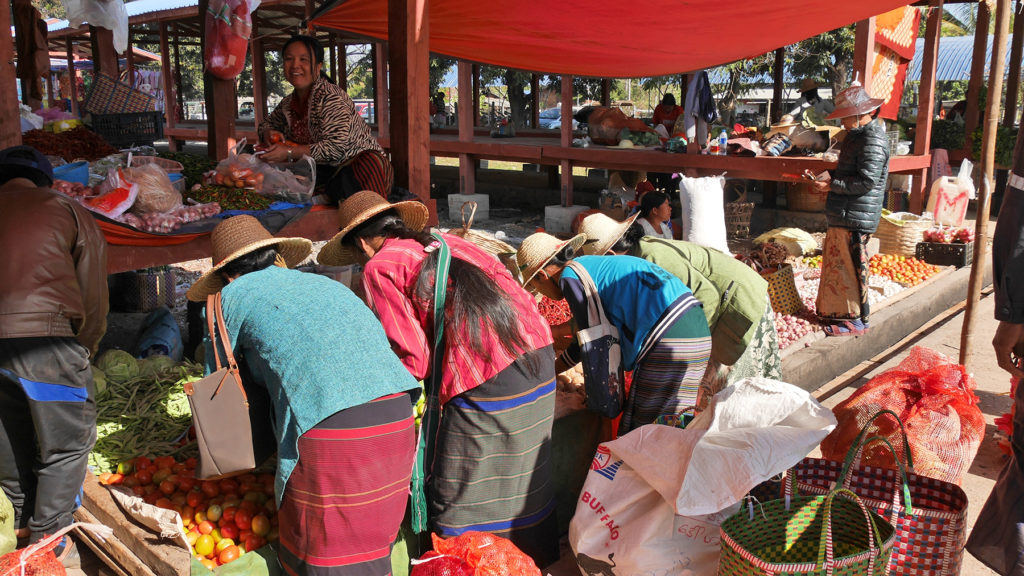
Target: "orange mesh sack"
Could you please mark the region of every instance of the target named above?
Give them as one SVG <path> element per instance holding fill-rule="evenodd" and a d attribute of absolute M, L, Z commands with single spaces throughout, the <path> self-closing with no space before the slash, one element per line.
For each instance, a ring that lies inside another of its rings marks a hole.
<path fill-rule="evenodd" d="M 102 538 L 113 533 L 109 527 L 96 524 L 75 523 L 31 545 L 0 556 L 0 576 L 66 576 L 66 570 L 53 551 L 63 539 L 65 534 L 76 527 L 86 528 L 97 534 Z"/>
<path fill-rule="evenodd" d="M 897 367 L 875 377 L 833 410 L 839 425 L 821 444 L 823 458 L 843 461 L 854 439 L 874 414 L 881 410 L 890 410 L 896 413 L 904 423 L 917 474 L 959 484 L 972 463 L 984 434 L 985 422 L 974 392 L 976 384 L 964 367 L 945 355 L 922 347 L 915 347 Z M 880 436 L 889 440 L 903 458 L 899 427 L 890 419 L 879 419 L 872 424 L 866 436 Z M 884 444 L 877 443 L 864 450 L 863 465 L 892 468 L 893 460 Z"/>
<path fill-rule="evenodd" d="M 475 576 L 540 576 L 541 572 L 531 558 L 520 550 L 509 540 L 492 534 L 480 532 L 468 532 L 446 540 L 434 534 L 431 535 L 435 552 L 440 554 L 460 558 L 473 567 Z"/>

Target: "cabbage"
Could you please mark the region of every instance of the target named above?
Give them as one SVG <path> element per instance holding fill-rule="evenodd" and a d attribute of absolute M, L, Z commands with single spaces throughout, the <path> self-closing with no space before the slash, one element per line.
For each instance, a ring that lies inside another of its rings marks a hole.
<path fill-rule="evenodd" d="M 95 393 L 97 397 L 104 393 L 107 387 L 106 378 L 104 372 L 95 366 L 91 366 Z"/>
<path fill-rule="evenodd" d="M 138 372 L 140 377 L 153 380 L 177 376 L 175 370 L 178 364 L 170 357 L 163 355 L 152 355 L 138 361 Z"/>
<path fill-rule="evenodd" d="M 112 349 L 103 353 L 97 360 L 95 364 L 98 368 L 104 372 L 106 379 L 113 383 L 119 384 L 138 377 L 139 369 L 136 359 L 129 353 L 121 350 Z"/>

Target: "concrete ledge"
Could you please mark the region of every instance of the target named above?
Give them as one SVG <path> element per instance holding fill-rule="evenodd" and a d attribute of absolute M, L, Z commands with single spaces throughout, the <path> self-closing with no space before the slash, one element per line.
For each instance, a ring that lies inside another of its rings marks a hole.
<path fill-rule="evenodd" d="M 812 342 L 806 347 L 785 355 L 782 360 L 782 380 L 810 391 L 814 391 L 858 364 L 886 350 L 950 307 L 965 300 L 970 276 L 970 267 L 963 267 L 936 282 L 920 286 L 915 292 L 871 315 L 871 327 L 867 335 L 852 337 L 826 337 Z M 987 260 L 983 285 L 991 284 L 991 265 Z M 799 342 L 792 346 L 801 346 Z"/>

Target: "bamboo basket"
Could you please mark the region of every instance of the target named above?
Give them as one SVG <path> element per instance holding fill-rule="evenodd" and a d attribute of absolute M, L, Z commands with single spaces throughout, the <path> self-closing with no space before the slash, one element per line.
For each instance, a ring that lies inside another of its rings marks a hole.
<path fill-rule="evenodd" d="M 516 260 L 516 249 L 510 245 L 488 234 L 471 229 L 477 206 L 477 202 L 469 201 L 463 204 L 460 210 L 464 226 L 460 228 L 451 229 L 448 233 L 462 238 L 476 245 L 488 253 L 492 254 L 502 262 L 516 280 L 520 281 L 521 277 Z M 465 212 L 468 205 L 471 211 L 467 220 Z"/>
<path fill-rule="evenodd" d="M 932 219 L 906 212 L 892 213 L 884 209 L 875 235 L 879 240 L 879 252 L 883 254 L 890 254 L 908 257 L 915 257 L 918 243 L 923 241 L 925 231 L 934 225 Z"/>
<path fill-rule="evenodd" d="M 818 191 L 812 182 L 795 182 L 790 184 L 787 190 L 787 206 L 789 210 L 811 212 L 821 212 L 825 209 L 828 191 Z"/>
<path fill-rule="evenodd" d="M 743 182 L 737 182 L 733 188 L 739 192 L 738 200 L 726 203 L 724 211 L 725 215 L 726 232 L 729 237 L 736 238 L 749 238 L 751 221 L 755 203 L 747 202 L 747 189 Z"/>

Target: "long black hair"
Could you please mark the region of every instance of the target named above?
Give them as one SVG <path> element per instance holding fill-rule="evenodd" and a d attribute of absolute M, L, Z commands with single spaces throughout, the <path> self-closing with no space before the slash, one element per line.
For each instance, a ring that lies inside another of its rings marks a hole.
<path fill-rule="evenodd" d="M 320 43 L 314 37 L 306 35 L 296 34 L 291 37 L 281 48 L 280 53 L 283 61 L 285 52 L 289 46 L 295 43 L 300 43 L 304 45 L 310 53 L 313 65 L 320 64 L 320 76 L 325 78 L 333 84 L 334 80 L 325 70 L 323 56 L 324 50 Z"/>
<path fill-rule="evenodd" d="M 449 283 L 445 303 L 447 320 L 454 321 L 456 326 L 466 326 L 470 339 L 471 348 L 489 361 L 491 357 L 484 348 L 482 338 L 485 329 L 489 324 L 507 352 L 513 355 L 531 351 L 522 333 L 521 325 L 512 301 L 491 278 L 478 267 L 453 255 L 449 267 Z M 373 217 L 356 227 L 342 238 L 342 244 L 357 247 L 357 239 L 367 239 L 377 237 L 411 239 L 426 247 L 436 241 L 428 232 L 415 232 L 407 228 L 404 222 L 394 210 L 388 210 Z M 423 302 L 433 302 L 435 280 L 439 257 L 438 250 L 432 250 L 423 261 L 412 296 Z M 458 338 L 458 332 L 446 331 L 446 338 Z"/>
<path fill-rule="evenodd" d="M 647 218 L 651 212 L 653 210 L 659 207 L 669 200 L 669 196 L 665 193 L 658 191 L 649 191 L 643 195 L 640 202 L 639 211 L 640 217 Z"/>
<path fill-rule="evenodd" d="M 275 246 L 267 246 L 255 250 L 247 254 L 241 256 L 225 264 L 219 271 L 222 280 L 226 283 L 229 277 L 240 276 L 252 272 L 262 270 L 271 266 L 275 263 L 278 253 Z"/>
<path fill-rule="evenodd" d="M 610 249 L 616 253 L 630 254 L 638 244 L 640 239 L 644 237 L 645 233 L 641 225 L 634 222 Z"/>

